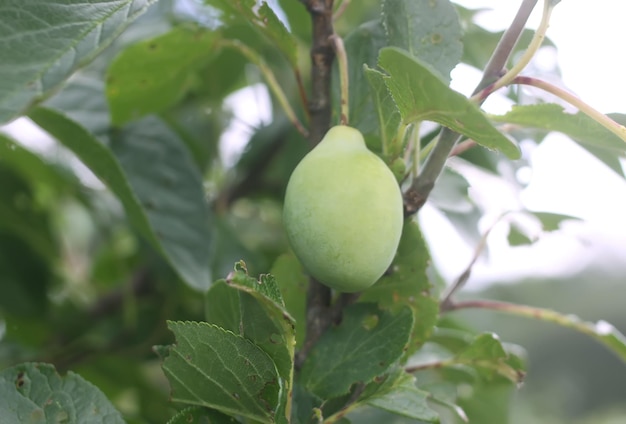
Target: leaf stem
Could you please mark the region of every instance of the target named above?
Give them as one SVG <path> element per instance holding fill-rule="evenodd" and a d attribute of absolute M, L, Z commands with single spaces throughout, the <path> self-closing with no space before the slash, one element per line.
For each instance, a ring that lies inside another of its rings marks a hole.
<path fill-rule="evenodd" d="M 300 121 L 288 100 L 281 86 L 276 79 L 274 73 L 261 56 L 246 45 L 237 40 L 227 39 L 219 41 L 220 46 L 230 47 L 237 50 L 253 63 L 257 65 L 263 75 L 268 86 L 283 109 L 286 115 L 300 133 L 306 137 L 309 133 Z"/>
<path fill-rule="evenodd" d="M 539 308 L 526 305 L 522 305 L 499 301 L 483 300 L 469 300 L 471 301 L 451 302 L 442 306 L 441 312 L 447 312 L 465 309 L 481 309 L 492 310 L 523 317 L 536 319 L 541 321 L 554 323 L 574 330 L 591 337 L 595 339 L 617 355 L 621 359 L 626 363 L 626 337 L 611 325 L 603 321 L 601 321 L 596 324 L 582 321 L 575 316 L 562 314 L 549 309 Z"/>
<path fill-rule="evenodd" d="M 507 85 L 516 77 L 520 74 L 523 69 L 528 65 L 540 47 L 545 38 L 554 4 L 550 0 L 545 0 L 541 21 L 529 45 L 520 59 L 514 66 L 496 81 L 473 95 L 470 100 L 480 103 L 486 99 L 490 94 Z"/>
<path fill-rule="evenodd" d="M 548 82 L 535 78 L 522 76 L 518 76 L 511 81 L 511 84 L 518 84 L 534 86 L 550 93 L 564 100 L 577 108 L 582 112 L 616 135 L 626 143 L 626 128 L 613 120 L 611 118 L 595 109 L 578 97 L 567 91 Z"/>
<path fill-rule="evenodd" d="M 348 60 L 344 44 L 342 39 L 338 34 L 334 34 L 330 37 L 338 63 L 340 84 L 340 125 L 348 125 L 349 121 L 349 75 Z"/>

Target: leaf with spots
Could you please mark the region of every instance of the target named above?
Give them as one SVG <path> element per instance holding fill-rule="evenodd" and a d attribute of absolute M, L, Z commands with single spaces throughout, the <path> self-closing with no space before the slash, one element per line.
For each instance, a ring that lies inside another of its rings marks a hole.
<path fill-rule="evenodd" d="M 275 280 L 273 276 L 268 274 L 262 275 L 257 279 L 248 275 L 244 263 L 240 262 L 235 265 L 235 271 L 230 274 L 226 280 L 222 280 L 213 285 L 207 294 L 205 300 L 207 321 L 230 330 L 250 341 L 267 353 L 274 362 L 282 381 L 282 385 L 287 389 L 282 391 L 281 406 L 287 406 L 292 383 L 295 347 L 295 322 L 286 310 Z"/>
<path fill-rule="evenodd" d="M 414 313 L 414 324 L 411 333 L 411 339 L 406 356 L 415 352 L 430 336 L 438 319 L 439 307 L 439 302 L 432 292 L 432 287 L 426 272 L 430 259 L 428 248 L 424 240 L 417 222 L 413 221 L 405 222 L 399 247 L 391 267 L 391 273 L 382 277 L 376 284 L 362 294 L 361 300 L 366 301 L 377 302 L 385 309 L 397 310 L 408 305 Z"/>
<path fill-rule="evenodd" d="M 168 261 L 188 285 L 199 290 L 207 290 L 211 281 L 208 261 L 210 254 L 211 235 L 209 228 L 210 213 L 204 198 L 201 173 L 194 165 L 190 155 L 183 142 L 161 121 L 153 117 L 145 118 L 113 134 L 111 138 L 111 150 L 101 143 L 81 126 L 61 113 L 46 108 L 36 108 L 28 115 L 33 121 L 75 154 L 121 201 L 131 222 L 139 231 Z"/>
<path fill-rule="evenodd" d="M 460 61 L 463 51 L 463 46 L 461 42 L 462 30 L 458 15 L 452 3 L 447 0 L 385 0 L 383 4 L 382 21 L 387 33 L 388 45 L 403 48 L 413 56 L 430 65 L 448 82 L 450 72 Z"/>
<path fill-rule="evenodd" d="M 119 125 L 147 114 L 161 112 L 181 99 L 198 78 L 198 71 L 212 59 L 215 41 L 218 37 L 216 32 L 200 29 L 192 30 L 185 27 L 177 27 L 164 35 L 129 46 L 118 55 L 108 69 L 106 91 L 111 113 L 112 124 Z"/>
<path fill-rule="evenodd" d="M 279 374 L 273 361 L 263 350 L 245 338 L 211 324 L 188 322 L 170 322 L 167 327 L 175 334 L 176 343 L 163 363 L 163 369 L 169 380 L 172 391 L 171 398 L 175 402 L 212 408 L 229 415 L 242 416 L 263 423 L 275 423 L 274 417 L 278 407 L 281 389 Z"/>
<path fill-rule="evenodd" d="M 386 84 L 399 110 L 405 124 L 423 121 L 434 121 L 472 139 L 477 143 L 485 147 L 498 150 L 505 154 L 512 159 L 520 158 L 520 150 L 516 143 L 506 137 L 493 126 L 482 111 L 472 102 L 461 94 L 449 88 L 447 84 L 433 67 L 425 62 L 412 56 L 407 52 L 394 47 L 388 47 L 381 50 L 378 65 L 388 73 L 384 78 Z"/>
<path fill-rule="evenodd" d="M 101 0 L 94 2 L 71 0 L 3 0 L 0 4 L 0 75 L 0 124 L 9 120 L 23 113 L 33 104 L 48 96 L 52 92 L 76 70 L 87 63 L 114 40 L 134 19 L 145 11 L 155 0 Z"/>
<path fill-rule="evenodd" d="M 220 412 L 202 407 L 197 407 L 193 406 L 185 409 L 176 414 L 167 424 L 239 424 L 239 421 L 232 417 L 225 415 Z"/>
<path fill-rule="evenodd" d="M 328 330 L 319 340 L 303 365 L 301 373 L 301 382 L 313 393 L 324 400 L 346 394 L 354 383 L 368 383 L 375 377 L 385 373 L 403 354 L 408 343 L 413 322 L 413 314 L 408 307 L 400 308 L 396 313 L 380 310 L 377 305 L 369 303 L 358 303 L 345 309 L 341 324 Z"/>
<path fill-rule="evenodd" d="M 3 424 L 39 424 L 56 423 L 79 424 L 125 424 L 122 416 L 111 404 L 100 390 L 75 373 L 69 372 L 64 376 L 59 375 L 51 364 L 25 363 L 3 370 L 0 374 L 0 416 Z"/>

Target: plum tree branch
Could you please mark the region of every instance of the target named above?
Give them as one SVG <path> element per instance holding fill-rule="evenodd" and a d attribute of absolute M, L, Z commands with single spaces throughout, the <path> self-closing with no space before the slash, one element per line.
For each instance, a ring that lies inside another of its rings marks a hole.
<path fill-rule="evenodd" d="M 318 144 L 331 126 L 332 107 L 331 102 L 331 69 L 335 56 L 332 37 L 334 33 L 333 20 L 333 0 L 301 0 L 311 17 L 312 22 L 311 71 L 311 94 L 309 98 L 308 109 L 310 117 L 310 122 L 308 138 L 312 147 Z M 302 348 L 296 356 L 295 361 L 296 370 L 301 367 L 309 352 L 321 335 L 331 324 L 333 319 L 330 312 L 332 296 L 330 288 L 322 284 L 314 278 L 310 278 L 307 296 L 306 331 L 305 341 Z"/>
<path fill-rule="evenodd" d="M 419 176 L 414 179 L 411 185 L 404 194 L 405 216 L 415 214 L 425 203 L 451 152 L 462 136 L 447 128 L 442 128 L 437 143 L 432 150 L 425 163 Z M 523 0 L 512 23 L 503 35 L 486 66 L 481 80 L 474 91 L 475 94 L 499 79 L 512 52 L 525 26 L 528 19 L 538 0 Z"/>
<path fill-rule="evenodd" d="M 469 301 L 452 302 L 442 305 L 441 312 L 449 312 L 464 309 L 481 309 L 498 311 L 513 315 L 554 323 L 574 330 L 587 335 L 595 339 L 609 349 L 626 363 L 626 337 L 611 325 L 603 321 L 595 323 L 584 322 L 575 316 L 562 314 L 552 310 L 524 305 L 515 304 L 507 302 L 487 300 L 467 300 Z"/>

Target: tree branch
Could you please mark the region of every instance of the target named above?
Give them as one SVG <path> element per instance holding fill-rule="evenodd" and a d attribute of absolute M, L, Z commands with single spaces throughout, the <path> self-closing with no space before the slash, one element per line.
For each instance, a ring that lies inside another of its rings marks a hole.
<path fill-rule="evenodd" d="M 442 128 L 437 143 L 428 157 L 419 176 L 414 179 L 411 185 L 404 194 L 405 216 L 414 215 L 424 205 L 451 152 L 462 136 L 447 128 Z M 482 79 L 474 91 L 474 95 L 499 78 L 523 30 L 530 15 L 538 0 L 523 0 L 517 13 L 510 27 L 506 30 L 498 44 L 484 70 Z"/>
<path fill-rule="evenodd" d="M 312 146 L 316 146 L 329 129 L 331 125 L 332 110 L 331 99 L 331 68 L 335 55 L 331 37 L 334 33 L 333 22 L 333 0 L 301 0 L 307 9 L 312 19 L 312 45 L 310 54 L 312 63 L 311 74 L 311 93 L 308 106 L 310 121 L 309 134 L 308 138 Z M 303 346 L 296 356 L 295 363 L 296 369 L 300 368 L 309 352 L 321 335 L 332 324 L 332 315 L 330 311 L 331 298 L 331 289 L 311 277 L 307 295 L 306 338 Z"/>

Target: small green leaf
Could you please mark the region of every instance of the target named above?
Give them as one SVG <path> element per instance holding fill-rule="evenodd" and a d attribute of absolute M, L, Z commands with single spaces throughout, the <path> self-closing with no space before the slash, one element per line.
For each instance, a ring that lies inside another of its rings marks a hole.
<path fill-rule="evenodd" d="M 534 241 L 526 234 L 524 230 L 514 223 L 511 223 L 508 234 L 507 238 L 509 245 L 514 247 L 518 246 L 531 245 Z"/>
<path fill-rule="evenodd" d="M 375 304 L 358 303 L 344 310 L 343 320 L 339 326 L 329 329 L 318 341 L 305 362 L 301 371 L 301 380 L 309 390 L 319 397 L 326 399 L 346 394 L 353 383 L 370 381 L 376 376 L 382 374 L 397 360 L 401 357 L 408 341 L 413 322 L 413 315 L 408 307 L 402 308 L 396 314 L 379 310 Z"/>
<path fill-rule="evenodd" d="M 116 133 L 112 143 L 113 153 L 82 127 L 58 112 L 38 107 L 29 114 L 31 119 L 77 155 L 113 192 L 123 204 L 130 221 L 156 248 L 160 250 L 183 279 L 191 286 L 200 290 L 206 290 L 210 283 L 210 271 L 208 266 L 210 235 L 208 227 L 209 211 L 204 199 L 201 176 L 181 141 L 160 121 L 155 118 L 148 118 Z"/>
<path fill-rule="evenodd" d="M 216 326 L 206 323 L 180 322 L 168 322 L 168 327 L 176 336 L 177 344 L 172 348 L 168 357 L 164 360 L 163 369 L 170 382 L 173 401 L 208 407 L 230 415 L 240 415 L 264 423 L 273 423 L 275 412 L 278 406 L 280 389 L 279 375 L 273 362 L 265 352 L 248 340 Z"/>
<path fill-rule="evenodd" d="M 30 106 L 48 95 L 73 73 L 77 69 L 87 63 L 101 51 L 155 0 L 100 0 L 96 2 L 78 2 L 74 0 L 3 0 L 0 4 L 0 51 L 3 57 L 0 69 L 0 123 L 6 122 L 25 112 Z"/>
<path fill-rule="evenodd" d="M 379 50 L 387 44 L 384 30 L 379 20 L 375 20 L 361 24 L 346 36 L 344 42 L 348 61 L 349 95 L 350 125 L 358 129 L 365 135 L 376 131 L 376 113 L 371 99 L 372 97 L 368 81 L 364 72 L 364 65 L 371 67 L 376 66 Z M 334 91 L 337 95 L 336 101 L 338 105 L 339 99 L 338 77 L 332 80 L 337 87 Z M 380 146 L 370 146 L 376 150 L 380 150 Z"/>
<path fill-rule="evenodd" d="M 167 424 L 238 424 L 239 422 L 235 418 L 223 414 L 217 411 L 201 407 L 189 407 L 176 414 Z"/>
<path fill-rule="evenodd" d="M 385 75 L 377 70 L 364 66 L 364 72 L 367 79 L 371 93 L 378 120 L 383 155 L 387 160 L 399 157 L 403 149 L 403 141 L 399 136 L 398 131 L 401 121 L 401 117 L 397 107 L 385 83 L 384 79 Z"/>
<path fill-rule="evenodd" d="M 547 103 L 532 105 L 517 105 L 504 115 L 494 115 L 490 118 L 497 122 L 510 123 L 540 129 L 546 131 L 555 131 L 563 133 L 574 140 L 621 176 L 624 176 L 621 166 L 616 156 L 626 156 L 626 143 L 616 135 L 608 130 L 591 118 L 581 112 L 573 114 L 565 111 L 561 105 Z"/>
<path fill-rule="evenodd" d="M 413 56 L 430 65 L 449 82 L 449 73 L 460 61 L 464 45 L 460 42 L 462 31 L 458 15 L 452 3 L 447 0 L 384 0 L 382 10 L 382 21 L 387 33 L 388 45 L 401 48 L 409 52 Z"/>
<path fill-rule="evenodd" d="M 364 292 L 361 298 L 362 301 L 371 302 L 378 302 L 383 308 L 396 310 L 406 305 L 410 307 L 414 314 L 414 322 L 411 334 L 411 340 L 406 353 L 407 357 L 417 350 L 430 336 L 438 319 L 439 303 L 432 293 L 432 286 L 427 276 L 426 271 L 430 258 L 428 249 L 422 235 L 418 224 L 413 221 L 406 221 L 404 226 L 402 235 L 396 256 L 391 267 L 391 273 L 382 277 L 375 285 Z"/>
<path fill-rule="evenodd" d="M 63 377 L 58 374 L 51 364 L 25 363 L 3 370 L 0 374 L 0 415 L 3 424 L 46 424 L 50 423 L 91 424 L 107 423 L 114 424 L 125 424 L 121 414 L 113 407 L 100 390 L 76 374 L 69 372 Z"/>
<path fill-rule="evenodd" d="M 183 27 L 178 27 L 163 35 L 129 46 L 118 55 L 108 69 L 106 91 L 111 113 L 111 120 L 114 125 L 120 125 L 148 114 L 161 112 L 182 98 L 197 77 L 197 71 L 212 58 L 217 32 L 200 29 L 193 30 Z"/>
<path fill-rule="evenodd" d="M 308 286 L 308 279 L 298 259 L 292 253 L 280 255 L 273 264 L 270 272 L 275 278 L 285 303 L 286 308 L 289 313 L 295 320 L 296 347 L 301 347 L 304 341 L 306 318 L 306 297 Z"/>
<path fill-rule="evenodd" d="M 415 377 L 408 374 L 402 374 L 388 390 L 383 393 L 378 393 L 374 396 L 366 401 L 368 405 L 399 415 L 429 423 L 439 423 L 439 415 L 428 406 L 427 399 L 431 396 L 428 392 L 418 389 L 415 384 Z"/>
<path fill-rule="evenodd" d="M 520 158 L 520 151 L 517 145 L 494 128 L 480 109 L 465 97 L 459 93 L 449 88 L 437 73 L 431 66 L 411 56 L 406 52 L 396 48 L 383 48 L 379 57 L 379 66 L 389 74 L 385 78 L 385 82 L 399 109 L 405 124 L 427 120 L 436 122 L 472 139 L 484 147 L 499 150 L 512 159 Z"/>
<path fill-rule="evenodd" d="M 513 355 L 506 352 L 498 337 L 492 333 L 484 333 L 477 336 L 471 344 L 465 349 L 456 355 L 453 361 L 457 364 L 467 365 L 476 368 L 482 377 L 491 380 L 497 375 L 504 377 L 514 383 L 521 383 L 525 374 L 521 367 L 521 361 Z"/>
<path fill-rule="evenodd" d="M 541 222 L 544 231 L 555 231 L 559 229 L 562 222 L 569 220 L 581 220 L 579 218 L 572 216 L 562 214 L 558 214 L 545 212 L 529 212 L 533 215 Z"/>
<path fill-rule="evenodd" d="M 226 14 L 221 18 L 234 22 L 243 19 L 256 30 L 264 36 L 271 40 L 287 59 L 292 67 L 296 69 L 298 65 L 298 49 L 296 38 L 290 33 L 271 8 L 265 1 L 261 2 L 261 6 L 257 8 L 256 0 L 208 0 L 208 3 L 222 10 Z"/>

